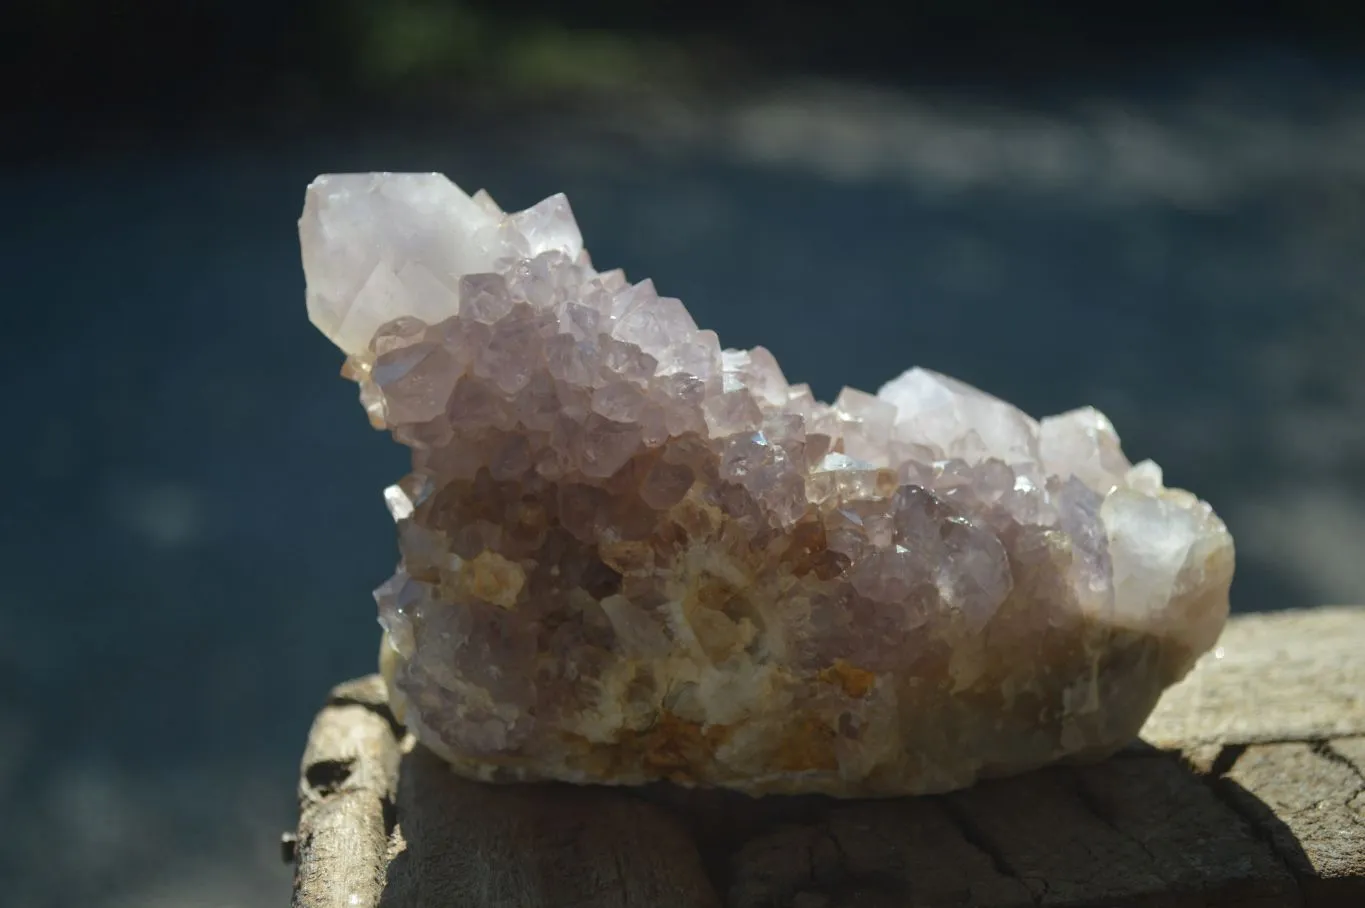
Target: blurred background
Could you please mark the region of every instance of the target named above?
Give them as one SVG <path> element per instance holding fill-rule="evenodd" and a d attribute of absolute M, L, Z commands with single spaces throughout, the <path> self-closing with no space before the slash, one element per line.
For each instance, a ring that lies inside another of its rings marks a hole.
<path fill-rule="evenodd" d="M 567 191 L 598 265 L 653 279 L 732 346 L 768 345 L 789 375 L 830 399 L 844 383 L 872 390 L 913 363 L 948 372 L 1042 415 L 1090 402 L 1111 415 L 1133 460 L 1152 456 L 1225 515 L 1240 547 L 1235 610 L 1285 609 L 1365 598 L 1365 27 L 1350 3 L 1142 4 L 936 2 L 811 4 L 740 0 L 711 11 L 699 3 L 181 0 L 10 0 L 1 15 L 0 230 L 7 416 L 0 620 L 0 900 L 9 908 L 285 905 L 289 891 L 277 836 L 295 821 L 294 778 L 309 719 L 332 683 L 372 670 L 378 637 L 369 592 L 392 570 L 396 549 L 379 490 L 404 471 L 403 450 L 369 429 L 335 350 L 307 323 L 295 227 L 307 181 L 326 170 L 438 170 L 515 208 Z"/>

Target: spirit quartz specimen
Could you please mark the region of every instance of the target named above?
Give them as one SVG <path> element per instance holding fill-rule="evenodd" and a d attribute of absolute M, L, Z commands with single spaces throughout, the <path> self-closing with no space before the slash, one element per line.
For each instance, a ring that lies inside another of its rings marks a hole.
<path fill-rule="evenodd" d="M 412 450 L 412 473 L 384 493 L 397 524 L 401 564 L 376 594 L 384 637 L 381 662 L 397 712 L 423 743 L 470 778 L 639 784 L 662 779 L 752 792 L 876 796 L 943 791 L 1061 760 L 1102 758 L 1132 740 L 1160 695 L 1215 643 L 1226 618 L 1234 558 L 1232 538 L 1207 503 L 1164 485 L 1156 463 L 1129 464 L 1109 420 L 1090 407 L 1036 421 L 1006 402 L 925 368 L 908 370 L 873 394 L 846 388 L 830 406 L 788 381 L 767 349 L 723 350 L 714 331 L 699 329 L 680 301 L 591 265 L 566 198 L 558 194 L 523 212 L 505 215 L 484 192 L 471 197 L 440 174 L 322 175 L 309 188 L 300 227 L 310 320 L 343 350 L 371 422 Z"/>

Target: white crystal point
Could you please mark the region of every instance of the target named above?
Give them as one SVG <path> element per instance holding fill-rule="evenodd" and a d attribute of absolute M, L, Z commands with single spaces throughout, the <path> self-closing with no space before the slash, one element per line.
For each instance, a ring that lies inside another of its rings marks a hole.
<path fill-rule="evenodd" d="M 511 222 L 527 241 L 530 257 L 553 251 L 562 252 L 571 260 L 576 259 L 583 251 L 583 240 L 566 196 L 562 194 L 556 194 L 522 212 L 512 215 Z"/>
<path fill-rule="evenodd" d="M 1074 475 L 1091 488 L 1105 494 L 1122 482 L 1131 465 L 1123 453 L 1118 436 L 1111 422 L 1104 414 L 1092 407 L 1084 407 L 1060 415 L 1044 418 L 1039 425 L 1039 444 L 1043 466 L 1050 472 L 1058 476 Z"/>
<path fill-rule="evenodd" d="M 1231 537 L 1206 502 L 1166 486 L 1155 462 L 1128 463 L 1110 420 L 1088 406 L 1038 421 L 1007 402 L 942 374 L 914 367 L 872 394 L 846 387 L 831 406 L 788 379 L 768 349 L 730 350 L 648 279 L 630 283 L 621 271 L 596 273 L 563 195 L 512 214 L 432 173 L 322 176 L 310 187 L 300 225 L 310 318 L 342 348 L 370 420 L 412 450 L 412 473 L 385 492 L 403 560 L 375 597 L 389 643 L 380 662 L 403 722 L 459 772 L 478 779 L 721 785 L 749 792 L 881 796 L 943 791 L 1065 759 L 1104 756 L 1131 741 L 1162 692 L 1214 644 L 1226 617 L 1235 556 Z"/>
<path fill-rule="evenodd" d="M 507 217 L 483 191 L 472 197 L 440 173 L 375 173 L 323 175 L 309 186 L 299 226 L 310 318 L 321 331 L 349 355 L 363 354 L 379 326 L 405 315 L 433 324 L 457 311 L 459 279 L 465 275 L 492 271 L 499 258 L 518 253 L 562 252 L 572 259 L 582 253 L 582 239 L 565 196 L 556 195 L 523 212 Z"/>
<path fill-rule="evenodd" d="M 1120 487 L 1106 497 L 1100 512 L 1106 531 L 1113 575 L 1115 625 L 1153 633 L 1177 623 L 1183 627 L 1183 641 L 1193 653 L 1201 653 L 1214 645 L 1228 614 L 1229 604 L 1226 595 L 1209 595 L 1231 583 L 1233 568 L 1233 541 L 1225 526 L 1208 505 L 1179 490 L 1164 490 L 1154 495 Z"/>
<path fill-rule="evenodd" d="M 923 445 L 940 450 L 948 457 L 958 457 L 973 463 L 994 457 L 1009 463 L 1038 460 L 1038 426 L 1035 420 L 1013 406 L 965 383 L 933 371 L 916 367 L 887 383 L 879 390 L 877 396 L 897 407 L 895 434 L 901 442 Z"/>

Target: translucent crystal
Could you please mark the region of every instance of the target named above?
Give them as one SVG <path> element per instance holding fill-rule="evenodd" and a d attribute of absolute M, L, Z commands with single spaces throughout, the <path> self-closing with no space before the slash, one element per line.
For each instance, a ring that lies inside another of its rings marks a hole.
<path fill-rule="evenodd" d="M 679 299 L 659 298 L 651 286 L 640 285 L 621 293 L 626 298 L 613 321 L 612 335 L 618 339 L 631 343 L 651 354 L 657 354 L 689 342 L 697 327 Z"/>
<path fill-rule="evenodd" d="M 571 260 L 583 252 L 583 240 L 566 197 L 561 193 L 546 199 L 529 209 L 512 215 L 510 221 L 526 240 L 529 247 L 529 258 L 550 251 L 562 252 Z"/>
<path fill-rule="evenodd" d="M 506 280 L 501 274 L 473 274 L 464 276 L 459 280 L 459 313 L 462 318 L 493 325 L 510 312 L 513 304 Z"/>
<path fill-rule="evenodd" d="M 761 425 L 763 417 L 752 393 L 743 387 L 736 388 L 705 400 L 702 406 L 708 432 L 712 438 L 722 438 L 736 434 L 751 432 Z"/>
<path fill-rule="evenodd" d="M 781 407 L 787 402 L 789 388 L 781 369 L 772 354 L 764 348 L 758 347 L 750 351 L 726 350 L 722 352 L 722 362 L 725 391 L 745 389 L 758 401 L 768 406 Z"/>
<path fill-rule="evenodd" d="M 787 379 L 769 350 L 723 350 L 714 332 L 699 329 L 681 302 L 617 271 L 596 273 L 563 195 L 509 215 L 484 192 L 470 197 L 439 174 L 321 176 L 309 189 L 300 226 L 310 319 L 343 350 L 369 420 L 412 450 L 413 472 L 383 494 L 398 531 L 399 568 L 374 594 L 387 643 L 382 663 L 398 713 L 423 743 L 471 778 L 641 784 L 660 779 L 750 791 L 872 796 L 939 791 L 1068 758 L 1104 756 L 1133 737 L 1160 693 L 1214 643 L 1226 618 L 1234 558 L 1231 537 L 1206 503 L 1166 486 L 1156 463 L 1129 464 L 1110 421 L 1090 407 L 1036 421 L 1008 403 L 939 373 L 913 368 L 872 394 L 846 388 L 830 406 Z"/>
<path fill-rule="evenodd" d="M 1038 426 L 1036 421 L 1009 404 L 952 378 L 922 368 L 912 368 L 880 389 L 877 396 L 895 407 L 898 437 L 940 450 L 950 457 L 960 457 L 970 462 L 995 457 L 1009 463 L 1038 460 Z"/>
<path fill-rule="evenodd" d="M 1122 482 L 1131 465 L 1123 454 L 1118 436 L 1108 418 L 1094 408 L 1086 407 L 1041 420 L 1039 427 L 1039 447 L 1044 466 L 1057 475 L 1073 474 L 1088 486 L 1105 494 Z"/>
<path fill-rule="evenodd" d="M 839 421 L 846 453 L 858 459 L 879 465 L 889 464 L 891 435 L 898 413 L 896 406 L 875 396 L 850 388 L 844 388 L 833 405 Z"/>
<path fill-rule="evenodd" d="M 436 308 L 438 301 L 411 292 L 411 282 L 399 278 L 404 266 L 414 263 L 452 287 L 461 275 L 489 271 L 504 249 L 475 242 L 474 234 L 496 222 L 489 213 L 441 174 L 359 174 L 320 176 L 310 187 L 300 227 L 310 317 L 315 325 L 349 355 L 363 351 L 381 324 L 407 314 L 433 322 L 452 312 Z"/>

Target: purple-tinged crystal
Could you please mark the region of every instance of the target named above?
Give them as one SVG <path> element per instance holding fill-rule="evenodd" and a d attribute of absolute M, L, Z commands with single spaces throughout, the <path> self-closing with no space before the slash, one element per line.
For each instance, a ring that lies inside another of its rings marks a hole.
<path fill-rule="evenodd" d="M 1165 486 L 1155 463 L 1130 464 L 1108 419 L 1090 407 L 1036 421 L 1008 403 L 941 374 L 913 368 L 872 394 L 846 388 L 830 406 L 788 381 L 769 350 L 722 350 L 714 332 L 699 329 L 681 302 L 617 271 L 595 272 L 563 195 L 509 216 L 484 192 L 471 197 L 436 173 L 320 176 L 309 189 L 300 228 L 311 320 L 342 349 L 370 420 L 413 450 L 413 473 L 385 492 L 403 557 L 395 576 L 375 592 L 386 640 L 381 661 L 396 710 L 421 741 L 469 777 L 639 784 L 660 779 L 750 791 L 872 796 L 949 790 L 994 775 L 1113 752 L 1133 737 L 1161 693 L 1213 645 L 1227 616 L 1233 540 L 1205 502 Z"/>

